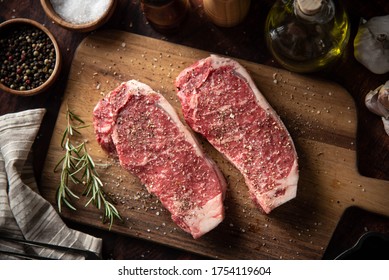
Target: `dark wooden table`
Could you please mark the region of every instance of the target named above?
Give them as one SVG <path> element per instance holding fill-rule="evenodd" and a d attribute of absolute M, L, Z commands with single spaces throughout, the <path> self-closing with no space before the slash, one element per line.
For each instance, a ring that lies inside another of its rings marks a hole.
<path fill-rule="evenodd" d="M 201 0 L 191 0 L 192 7 L 188 16 L 178 31 L 171 34 L 158 33 L 147 21 L 141 11 L 138 0 L 119 0 L 118 5 L 112 18 L 102 28 L 112 28 L 152 37 L 204 50 L 247 60 L 275 67 L 280 67 L 273 59 L 266 47 L 263 34 L 265 19 L 270 8 L 274 1 L 270 0 L 253 0 L 249 13 L 245 20 L 239 26 L 228 28 L 221 28 L 214 25 L 208 20 L 204 12 Z M 365 176 L 387 180 L 389 179 L 389 137 L 385 134 L 380 118 L 367 110 L 364 104 L 364 98 L 367 92 L 389 80 L 389 73 L 378 75 L 373 74 L 356 61 L 353 54 L 353 43 L 360 18 L 368 19 L 374 16 L 379 16 L 389 14 L 389 4 L 387 0 L 343 0 L 344 4 L 349 15 L 351 23 L 351 37 L 345 54 L 336 66 L 325 72 L 311 75 L 337 82 L 354 97 L 358 112 L 357 151 L 357 164 L 359 172 Z M 40 177 L 51 136 L 64 92 L 74 52 L 81 41 L 88 33 L 71 32 L 53 24 L 45 14 L 38 0 L 0 0 L 0 22 L 17 17 L 21 17 L 33 19 L 45 25 L 55 36 L 59 44 L 63 57 L 63 66 L 60 77 L 51 89 L 38 95 L 29 97 L 20 97 L 0 92 L 0 115 L 35 108 L 45 107 L 47 112 L 37 139 L 33 146 L 34 152 L 34 166 L 38 182 Z M 119 235 L 67 221 L 70 227 L 104 238 L 103 257 L 109 259 L 199 259 L 203 257 L 149 242 Z M 337 256 L 337 246 L 330 246 L 331 251 L 326 255 Z M 342 238 L 338 237 L 338 242 L 342 242 Z"/>

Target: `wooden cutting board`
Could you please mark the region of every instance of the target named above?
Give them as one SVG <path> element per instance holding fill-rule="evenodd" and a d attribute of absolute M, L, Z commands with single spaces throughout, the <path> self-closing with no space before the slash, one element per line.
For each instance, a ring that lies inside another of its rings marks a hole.
<path fill-rule="evenodd" d="M 63 101 L 49 148 L 41 180 L 41 191 L 43 196 L 56 206 L 55 195 L 60 176 L 52 170 L 63 154 L 59 144 L 65 127 L 65 112 L 68 107 L 91 126 L 82 130 L 82 139 L 87 141 L 88 149 L 95 160 L 106 189 L 115 199 L 119 210 L 124 219 L 123 223 L 115 223 L 111 230 L 120 233 L 168 245 L 215 258 L 228 259 L 321 259 L 342 213 L 349 206 L 356 205 L 374 212 L 389 215 L 389 182 L 363 177 L 358 174 L 356 164 L 355 140 L 357 119 L 355 105 L 350 95 L 343 88 L 336 84 L 245 61 L 238 60 L 251 74 L 260 90 L 280 115 L 294 139 L 299 158 L 300 170 L 300 180 L 296 198 L 278 208 L 268 215 L 262 214 L 249 199 L 246 186 L 239 172 L 203 139 L 198 136 L 206 152 L 215 160 L 227 179 L 228 187 L 225 203 L 226 209 L 226 219 L 215 229 L 197 241 L 181 230 L 171 221 L 169 214 L 154 196 L 149 195 L 139 181 L 123 169 L 102 151 L 95 139 L 92 123 L 92 111 L 97 102 L 106 94 L 124 81 L 136 79 L 151 86 L 155 90 L 161 92 L 173 106 L 183 121 L 179 102 L 175 95 L 174 78 L 185 68 L 197 60 L 209 56 L 207 52 L 120 31 L 108 30 L 96 32 L 85 39 L 76 51 Z M 76 203 L 79 210 L 75 212 L 66 209 L 62 212 L 63 218 L 109 230 L 108 225 L 101 222 L 101 213 L 93 207 L 84 207 L 85 200 Z"/>

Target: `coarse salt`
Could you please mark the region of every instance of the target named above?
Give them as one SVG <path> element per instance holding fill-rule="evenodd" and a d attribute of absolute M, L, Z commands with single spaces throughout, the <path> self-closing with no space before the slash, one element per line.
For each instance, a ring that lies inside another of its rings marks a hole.
<path fill-rule="evenodd" d="M 110 0 L 56 0 L 52 0 L 50 1 L 55 12 L 65 20 L 71 23 L 78 24 L 83 24 L 95 21 L 103 15 L 107 9 L 110 2 Z"/>

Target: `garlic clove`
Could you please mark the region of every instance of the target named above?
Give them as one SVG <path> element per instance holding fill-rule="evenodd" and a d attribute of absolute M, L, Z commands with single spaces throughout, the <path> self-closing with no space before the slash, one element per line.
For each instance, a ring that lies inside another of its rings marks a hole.
<path fill-rule="evenodd" d="M 368 93 L 365 98 L 365 104 L 368 109 L 373 113 L 377 115 L 381 116 L 385 118 L 389 118 L 389 110 L 388 110 L 379 102 L 378 101 L 378 94 L 379 90 L 382 86 L 377 89 Z"/>
<path fill-rule="evenodd" d="M 384 126 L 385 131 L 387 134 L 388 136 L 389 134 L 389 119 L 385 119 L 383 116 L 382 119 Z"/>
<path fill-rule="evenodd" d="M 361 22 L 356 36 L 354 40 L 354 55 L 357 60 L 368 69 L 375 74 L 383 74 L 389 71 L 389 15 L 374 17 L 367 21 Z"/>
<path fill-rule="evenodd" d="M 378 102 L 387 110 L 389 110 L 389 81 L 388 81 L 379 89 L 378 96 Z"/>
<path fill-rule="evenodd" d="M 380 86 L 376 89 L 373 91 L 368 92 L 368 93 L 365 98 L 365 104 L 368 109 L 375 114 L 381 116 L 385 131 L 389 136 L 389 79 L 385 84 Z"/>

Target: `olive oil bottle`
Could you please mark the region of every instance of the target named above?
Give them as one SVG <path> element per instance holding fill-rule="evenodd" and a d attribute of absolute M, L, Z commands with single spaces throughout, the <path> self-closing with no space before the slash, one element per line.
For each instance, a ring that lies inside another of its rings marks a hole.
<path fill-rule="evenodd" d="M 266 20 L 265 33 L 267 45 L 273 56 L 283 67 L 291 71 L 303 73 L 319 71 L 334 63 L 342 54 L 348 42 L 350 35 L 350 29 L 349 20 L 347 14 L 339 0 L 278 0 L 271 9 Z"/>

